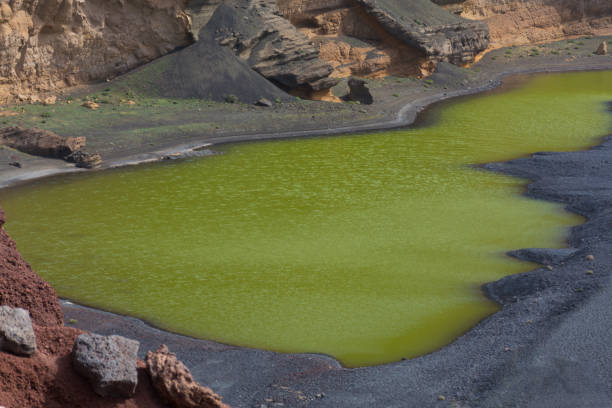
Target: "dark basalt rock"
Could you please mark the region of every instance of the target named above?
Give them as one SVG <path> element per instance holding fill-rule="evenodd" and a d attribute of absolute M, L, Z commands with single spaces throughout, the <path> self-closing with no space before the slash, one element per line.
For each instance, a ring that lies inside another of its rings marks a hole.
<path fill-rule="evenodd" d="M 527 249 L 522 249 L 508 252 L 508 255 L 521 260 L 537 263 L 544 265 L 556 265 L 563 262 L 578 252 L 579 250 L 575 248 L 563 248 L 559 249 L 539 248 L 529 248 Z"/>
<path fill-rule="evenodd" d="M 76 338 L 72 353 L 74 370 L 89 380 L 96 393 L 103 397 L 121 397 L 126 398 L 134 396 L 138 380 L 137 371 L 137 354 L 140 342 L 116 335 L 108 336 L 93 334 L 82 334 Z"/>
<path fill-rule="evenodd" d="M 351 101 L 355 101 L 361 104 L 368 104 L 368 105 L 373 103 L 373 98 L 369 90 L 366 85 L 366 82 L 363 80 L 352 78 L 348 81 L 349 93 L 346 98 Z"/>

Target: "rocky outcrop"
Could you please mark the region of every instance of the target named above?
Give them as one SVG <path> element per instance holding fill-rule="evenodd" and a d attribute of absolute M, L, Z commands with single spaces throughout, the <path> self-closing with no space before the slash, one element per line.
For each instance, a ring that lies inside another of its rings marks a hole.
<path fill-rule="evenodd" d="M 189 19 L 185 12 L 185 0 L 170 1 L 166 0 L 88 0 L 84 1 L 64 0 L 7 0 L 0 3 L 0 102 L 17 98 L 24 100 L 39 100 L 38 95 L 70 86 L 108 78 L 123 73 L 191 42 L 189 30 Z"/>
<path fill-rule="evenodd" d="M 489 31 L 487 25 L 480 22 L 465 20 L 438 7 L 429 0 L 413 0 L 409 2 L 398 0 L 356 0 L 390 33 L 399 39 L 424 52 L 430 60 L 451 62 L 458 65 L 472 62 L 478 53 L 486 49 L 489 44 Z"/>
<path fill-rule="evenodd" d="M 301 33 L 287 20 L 281 16 L 274 0 L 236 0 L 235 5 L 225 4 L 218 7 L 208 23 L 199 34 L 199 38 L 213 38 L 219 45 L 230 48 L 235 55 L 261 75 L 287 91 L 299 90 L 310 91 L 319 91 L 329 89 L 339 81 L 329 77 L 333 70 L 329 64 L 318 57 L 318 52 L 307 37 Z"/>
<path fill-rule="evenodd" d="M 378 78 L 390 75 L 405 76 L 420 76 L 427 73 L 431 65 L 423 52 L 401 41 L 392 35 L 356 1 L 352 0 L 342 0 L 327 2 L 312 0 L 277 0 L 281 13 L 312 41 L 319 52 L 319 57 L 328 62 L 335 69 L 331 76 L 341 78 L 353 75 L 372 78 Z"/>
<path fill-rule="evenodd" d="M 0 350 L 7 351 L 19 355 L 29 356 L 35 353 L 36 349 L 36 343 L 35 336 L 29 314 L 26 310 L 19 308 L 13 308 L 6 306 L 0 306 Z"/>
<path fill-rule="evenodd" d="M 58 135 L 53 132 L 36 128 L 31 128 L 27 129 L 17 126 L 0 129 L 0 144 L 16 149 L 25 153 L 45 157 L 62 159 L 75 164 L 78 167 L 90 169 L 100 167 L 102 163 L 102 159 L 100 155 L 96 153 L 87 153 L 82 150 L 86 144 L 86 137 L 65 137 Z"/>
<path fill-rule="evenodd" d="M 465 20 L 446 11 L 427 0 L 417 0 L 408 2 L 396 0 L 338 0 L 325 2 L 318 0 L 278 0 L 279 7 L 283 15 L 308 35 L 319 49 L 321 57 L 334 67 L 333 77 L 347 77 L 353 75 L 374 78 L 390 75 L 405 76 L 425 76 L 432 72 L 437 62 L 446 61 L 461 64 L 472 61 L 478 53 L 488 46 L 488 30 L 485 24 Z"/>
<path fill-rule="evenodd" d="M 63 137 L 50 131 L 34 128 L 27 129 L 17 126 L 0 129 L 0 143 L 6 146 L 10 147 L 28 154 L 52 158 L 58 158 L 62 159 L 71 154 L 83 148 L 86 143 L 86 137 Z"/>
<path fill-rule="evenodd" d="M 491 42 L 492 47 L 498 47 L 511 45 L 553 41 L 569 37 L 588 35 L 607 35 L 612 34 L 612 2 L 607 0 L 465 0 L 448 2 L 444 0 L 433 0 L 439 3 L 452 3 L 445 6 L 465 18 L 485 21 L 490 28 Z"/>
<path fill-rule="evenodd" d="M 596 55 L 607 55 L 607 42 L 605 41 L 603 41 L 599 46 L 595 52 Z"/>
<path fill-rule="evenodd" d="M 77 372 L 89 380 L 95 392 L 102 397 L 112 397 L 127 398 L 134 395 L 138 381 L 137 370 L 137 354 L 139 346 L 139 342 L 118 335 L 106 336 L 94 334 L 83 334 L 78 336 L 74 344 L 72 355 L 73 366 Z"/>
<path fill-rule="evenodd" d="M 178 360 L 175 354 L 170 352 L 166 346 L 162 345 L 156 352 L 149 351 L 146 356 L 147 369 L 152 380 L 154 386 L 163 399 L 176 408 L 229 408 L 229 406 L 223 403 L 220 397 L 209 388 L 198 384 L 193 378 L 189 370 L 182 362 Z"/>
<path fill-rule="evenodd" d="M 348 82 L 349 89 L 349 93 L 346 98 L 351 101 L 359 102 L 361 104 L 368 104 L 368 105 L 373 103 L 373 98 L 364 80 L 357 79 L 352 77 Z"/>

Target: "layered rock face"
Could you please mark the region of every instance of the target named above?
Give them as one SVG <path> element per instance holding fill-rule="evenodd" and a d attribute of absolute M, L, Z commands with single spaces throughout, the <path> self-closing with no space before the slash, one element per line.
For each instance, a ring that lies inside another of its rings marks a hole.
<path fill-rule="evenodd" d="M 341 77 L 352 75 L 371 77 L 382 77 L 387 75 L 422 76 L 430 73 L 438 61 L 448 61 L 458 64 L 471 62 L 477 54 L 488 46 L 488 30 L 485 24 L 465 20 L 445 11 L 428 0 L 405 2 L 397 0 L 335 0 L 331 1 L 311 0 L 278 0 L 279 8 L 283 15 L 313 40 L 320 50 L 320 56 L 334 66 L 334 76 Z"/>
<path fill-rule="evenodd" d="M 492 46 L 497 47 L 512 45 L 552 41 L 569 37 L 587 35 L 608 35 L 612 33 L 612 3 L 608 0 L 458 0 L 433 0 L 439 4 L 446 3 L 445 7 L 465 18 L 477 20 L 483 20 L 488 23 L 490 29 Z"/>
<path fill-rule="evenodd" d="M 331 78 L 332 68 L 329 64 L 318 57 L 318 53 L 307 37 L 281 16 L 274 0 L 240 0 L 233 3 L 219 6 L 207 24 L 199 33 L 200 41 L 212 37 L 220 45 L 232 49 L 235 55 L 264 77 L 288 91 L 298 91 L 315 92 L 325 90 L 335 85 L 337 81 Z"/>
<path fill-rule="evenodd" d="M 46 92 L 53 92 L 65 87 L 108 78 L 123 73 L 172 50 L 190 43 L 189 19 L 185 11 L 185 0 L 7 0 L 0 2 L 0 101 L 12 100 L 20 96 L 22 100 Z"/>

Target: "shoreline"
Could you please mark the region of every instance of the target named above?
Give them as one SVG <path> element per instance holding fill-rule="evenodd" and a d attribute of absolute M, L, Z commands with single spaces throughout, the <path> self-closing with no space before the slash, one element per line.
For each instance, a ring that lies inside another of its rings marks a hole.
<path fill-rule="evenodd" d="M 517 330 L 516 348 L 511 341 L 502 341 L 497 350 L 486 357 L 493 366 L 505 365 L 508 357 L 517 356 L 520 348 L 537 342 L 532 333 L 524 333 L 529 325 L 518 327 L 523 321 L 510 320 L 509 313 L 525 314 L 529 306 L 516 306 L 518 298 L 524 297 L 526 303 L 534 294 L 551 289 L 559 277 L 543 282 L 540 274 L 551 275 L 545 267 L 521 274 L 514 275 L 483 285 L 484 294 L 501 304 L 502 310 L 488 317 L 450 344 L 435 352 L 410 360 L 376 366 L 353 369 L 344 368 L 332 357 L 316 354 L 285 354 L 222 344 L 175 334 L 156 328 L 139 319 L 118 315 L 61 300 L 66 322 L 74 318 L 79 322 L 75 327 L 104 334 L 115 333 L 138 339 L 146 348 L 155 349 L 162 338 L 192 370 L 196 379 L 216 389 L 231 406 L 259 406 L 269 399 L 290 406 L 305 406 L 296 390 L 300 391 L 312 405 L 333 407 L 374 406 L 386 400 L 392 406 L 407 406 L 400 401 L 412 400 L 415 407 L 439 406 L 441 394 L 446 400 L 461 403 L 472 400 L 468 385 L 448 379 L 447 361 L 458 361 L 454 368 L 467 364 L 491 346 L 492 326 L 504 334 L 504 326 L 509 324 Z M 571 66 L 566 68 L 503 72 L 479 87 L 459 91 L 436 94 L 409 102 L 396 112 L 396 120 L 381 123 L 326 130 L 228 136 L 212 138 L 169 148 L 111 160 L 100 170 L 163 160 L 165 156 L 192 152 L 194 148 L 208 147 L 220 144 L 264 140 L 335 135 L 404 127 L 414 123 L 419 113 L 435 104 L 449 99 L 476 94 L 497 88 L 507 76 L 543 73 L 595 70 L 589 67 L 581 68 Z M 527 179 L 526 196 L 563 202 L 573 193 L 557 186 L 554 194 L 541 194 L 547 188 L 538 184 L 542 176 L 529 168 L 530 163 L 543 157 L 564 157 L 608 149 L 612 158 L 612 144 L 609 136 L 602 139 L 601 144 L 581 152 L 536 154 L 504 163 L 493 163 L 481 167 Z M 0 173 L 0 188 L 38 178 L 83 170 L 47 168 L 31 172 L 29 177 L 7 179 Z M 573 228 L 567 243 L 578 251 L 562 261 L 569 265 L 571 257 L 583 256 L 591 250 L 575 233 L 586 229 L 581 225 Z M 611 288 L 604 276 L 597 275 L 599 286 L 573 293 L 579 300 L 569 299 L 574 303 L 591 301 L 593 290 Z M 491 370 L 480 362 L 472 363 L 483 370 L 470 377 L 484 382 L 485 388 L 496 390 L 495 385 L 485 374 Z M 587 210 L 568 205 L 568 210 L 588 218 L 584 225 L 591 225 L 594 218 Z M 357 396 L 347 395 L 342 385 L 347 376 Z M 554 325 L 555 316 L 540 309 L 547 317 L 541 321 L 543 326 Z M 252 395 L 241 395 L 240 399 L 233 394 L 245 389 L 253 389 Z M 598 254 L 595 259 L 604 259 L 607 266 L 612 265 L 612 260 Z M 405 381 L 415 383 L 408 392 L 404 388 Z M 299 377 L 304 372 L 313 373 L 314 377 Z M 597 70 L 612 69 L 611 62 Z M 270 386 L 278 381 L 292 385 Z M 463 370 L 457 368 L 453 374 L 460 376 Z M 356 390 L 359 383 L 366 391 Z M 564 285 L 572 285 L 567 278 Z M 552 298 L 552 306 L 558 306 Z"/>
<path fill-rule="evenodd" d="M 145 150 L 139 153 L 122 156 L 121 154 L 104 161 L 100 168 L 91 170 L 80 169 L 59 159 L 42 159 L 47 164 L 35 165 L 35 169 L 0 170 L 0 189 L 47 177 L 76 172 L 97 171 L 158 162 L 170 159 L 181 159 L 197 154 L 198 150 L 226 144 L 311 137 L 317 137 L 338 136 L 398 129 L 408 127 L 414 124 L 418 118 L 420 113 L 439 103 L 495 90 L 502 87 L 504 79 L 518 76 L 557 73 L 612 70 L 612 59 L 596 65 L 573 65 L 532 68 L 504 71 L 495 74 L 493 78 L 485 78 L 485 83 L 478 86 L 463 89 L 437 93 L 409 101 L 394 111 L 392 120 L 379 121 L 353 126 L 340 126 L 335 128 L 308 130 L 291 130 L 283 132 L 241 134 L 213 137 L 207 136 L 186 142 L 174 144 L 158 149 Z"/>

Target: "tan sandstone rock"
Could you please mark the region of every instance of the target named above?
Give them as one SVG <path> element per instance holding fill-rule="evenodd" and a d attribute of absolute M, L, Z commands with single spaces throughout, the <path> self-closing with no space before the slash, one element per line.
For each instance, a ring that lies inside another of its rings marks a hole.
<path fill-rule="evenodd" d="M 607 55 L 607 42 L 605 41 L 603 41 L 595 52 L 596 55 Z"/>
<path fill-rule="evenodd" d="M 46 157 L 63 159 L 70 154 L 83 148 L 86 143 L 86 137 L 64 137 L 49 131 L 36 128 L 27 129 L 17 126 L 0 129 L 0 143 L 7 146 L 29 154 Z"/>
<path fill-rule="evenodd" d="M 163 345 L 155 352 L 149 351 L 146 356 L 147 369 L 154 387 L 163 399 L 170 403 L 174 408 L 229 408 L 229 405 L 223 403 L 220 396 L 216 394 L 209 388 L 201 385 L 194 380 L 188 368 L 180 361 L 179 361 L 174 353 L 169 352 L 167 346 Z"/>
<path fill-rule="evenodd" d="M 85 101 L 81 106 L 88 108 L 92 110 L 95 110 L 99 108 L 99 104 L 96 103 L 92 101 Z"/>
<path fill-rule="evenodd" d="M 504 46 L 542 42 L 548 42 L 565 38 L 573 38 L 577 36 L 602 36 L 612 34 L 612 2 L 607 0 L 470 0 L 449 2 L 444 0 L 433 0 L 439 4 L 452 3 L 445 7 L 450 7 L 461 16 L 465 18 L 486 21 L 489 25 L 492 48 L 496 48 Z"/>
<path fill-rule="evenodd" d="M 0 4 L 0 102 L 16 100 L 19 94 L 24 101 L 31 101 L 30 95 L 53 92 L 66 87 L 114 77 L 180 47 L 187 45 L 192 41 L 189 30 L 190 22 L 185 10 L 186 0 L 125 0 L 119 1 L 97 0 L 3 0 Z"/>

